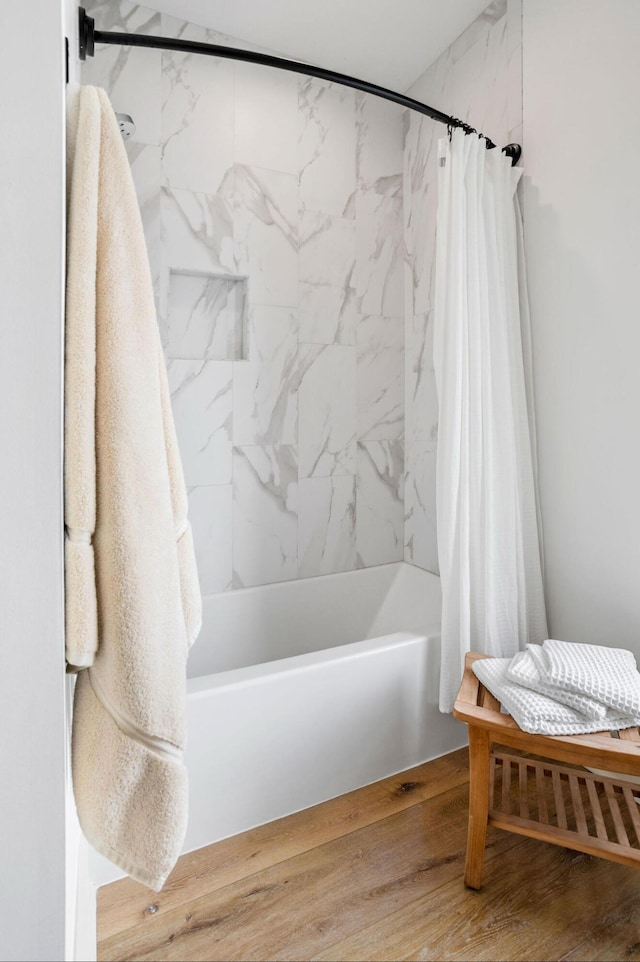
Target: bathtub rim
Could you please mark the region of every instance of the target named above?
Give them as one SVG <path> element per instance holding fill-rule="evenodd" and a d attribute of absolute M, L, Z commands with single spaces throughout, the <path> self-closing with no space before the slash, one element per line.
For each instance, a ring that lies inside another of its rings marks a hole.
<path fill-rule="evenodd" d="M 278 581 L 271 581 L 254 585 L 249 585 L 219 592 L 205 593 L 206 599 L 214 599 L 222 595 L 229 595 L 236 598 L 262 592 L 268 589 L 276 592 L 294 590 L 296 585 L 314 583 L 318 584 L 340 579 L 351 580 L 356 579 L 366 573 L 375 571 L 391 577 L 403 569 L 411 569 L 440 582 L 440 575 L 402 559 L 398 559 L 364 567 L 345 570 L 285 579 Z"/>
<path fill-rule="evenodd" d="M 250 586 L 203 597 L 203 626 L 201 634 L 189 653 L 186 677 L 195 678 L 282 659 L 335 646 L 358 642 L 401 631 L 420 632 L 441 618 L 442 603 L 440 577 L 403 560 L 374 566 L 261 585 Z"/>
<path fill-rule="evenodd" d="M 257 664 L 199 676 L 187 678 L 187 697 L 191 699 L 205 696 L 215 690 L 240 685 L 258 684 L 283 675 L 306 673 L 319 665 L 340 661 L 353 660 L 386 650 L 415 643 L 419 641 L 440 641 L 441 624 L 434 621 L 419 632 L 405 631 L 390 633 L 370 639 L 347 643 Z"/>

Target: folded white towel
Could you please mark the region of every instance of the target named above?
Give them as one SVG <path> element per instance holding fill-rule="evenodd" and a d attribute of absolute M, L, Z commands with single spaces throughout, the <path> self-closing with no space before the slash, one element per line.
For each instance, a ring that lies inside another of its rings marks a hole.
<path fill-rule="evenodd" d="M 604 718 L 607 710 L 606 706 L 593 698 L 557 687 L 543 681 L 543 674 L 547 668 L 544 652 L 540 645 L 529 644 L 525 651 L 517 652 L 513 657 L 508 667 L 507 672 L 508 679 L 513 682 L 576 710 L 587 717 L 595 720 Z"/>
<path fill-rule="evenodd" d="M 546 670 L 541 676 L 543 681 L 560 689 L 586 695 L 617 711 L 630 715 L 640 715 L 640 677 L 633 654 L 626 650 L 595 645 L 565 642 L 557 640 L 545 640 L 542 647 L 545 658 Z"/>
<path fill-rule="evenodd" d="M 486 658 L 474 662 L 473 671 L 485 687 L 499 700 L 523 731 L 535 734 L 554 735 L 564 735 L 583 734 L 607 730 L 615 730 L 640 724 L 640 719 L 609 710 L 604 717 L 596 720 L 589 718 L 572 708 L 510 681 L 507 672 L 511 659 Z"/>

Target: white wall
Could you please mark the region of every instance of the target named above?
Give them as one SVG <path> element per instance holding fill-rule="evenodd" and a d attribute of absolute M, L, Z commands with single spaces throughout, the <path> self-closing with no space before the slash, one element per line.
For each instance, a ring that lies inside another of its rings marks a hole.
<path fill-rule="evenodd" d="M 32 0 L 27 11 L 22 3 L 3 3 L 0 8 L 0 88 L 3 92 L 0 120 L 0 205 L 2 225 L 0 236 L 0 282 L 3 344 L 0 359 L 0 619 L 2 649 L 0 751 L 0 812 L 2 867 L 0 882 L 0 959 L 59 960 L 65 955 L 65 704 L 63 636 L 62 526 L 62 409 L 63 161 L 63 108 L 64 68 L 61 2 Z"/>
<path fill-rule="evenodd" d="M 640 60 L 640 2 L 633 0 L 524 0 L 524 106 L 525 228 L 532 314 L 541 493 L 550 631 L 556 637 L 626 646 L 640 656 L 640 309 L 638 291 L 640 256 L 640 191 L 638 187 Z"/>

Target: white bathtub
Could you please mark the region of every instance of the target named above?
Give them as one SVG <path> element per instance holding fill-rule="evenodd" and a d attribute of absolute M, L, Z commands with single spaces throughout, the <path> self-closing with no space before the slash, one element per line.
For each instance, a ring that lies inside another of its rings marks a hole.
<path fill-rule="evenodd" d="M 187 768 L 189 772 L 190 806 L 185 852 L 324 801 L 453 750 L 466 743 L 466 727 L 438 711 L 440 586 L 438 577 L 402 562 L 357 571 L 240 590 L 204 599 L 204 627 L 189 659 Z M 100 885 L 122 874 L 103 859 L 96 856 L 93 876 Z"/>
<path fill-rule="evenodd" d="M 185 852 L 326 800 L 458 748 L 466 742 L 466 727 L 438 711 L 440 579 L 409 564 L 398 563 L 356 571 L 237 591 L 205 599 L 205 627 L 190 656 L 188 690 L 189 735 L 186 758 L 190 782 L 190 813 Z"/>

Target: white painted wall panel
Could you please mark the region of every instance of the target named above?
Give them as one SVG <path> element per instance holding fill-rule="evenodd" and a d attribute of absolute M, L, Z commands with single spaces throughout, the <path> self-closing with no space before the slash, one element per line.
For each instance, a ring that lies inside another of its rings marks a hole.
<path fill-rule="evenodd" d="M 64 67 L 61 2 L 33 0 L 27 11 L 21 3 L 3 3 L 0 8 L 0 87 L 4 92 L 0 117 L 0 204 L 2 227 L 0 234 L 0 276 L 2 339 L 0 364 L 0 621 L 2 646 L 0 752 L 0 813 L 2 864 L 0 883 L 0 959 L 59 960 L 65 955 L 65 697 L 63 634 L 62 498 L 62 348 L 64 128 L 63 119 Z"/>
<path fill-rule="evenodd" d="M 550 629 L 554 637 L 628 647 L 640 657 L 640 312 L 637 282 L 640 259 L 640 192 L 637 181 L 640 132 L 637 101 L 640 88 L 640 3 L 631 0 L 524 0 L 524 185 L 526 245 L 532 316 L 541 500 L 545 542 L 546 580 Z"/>

